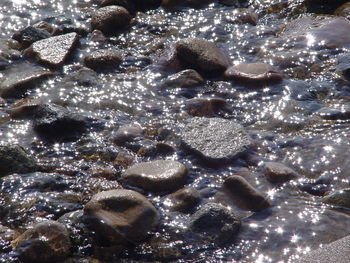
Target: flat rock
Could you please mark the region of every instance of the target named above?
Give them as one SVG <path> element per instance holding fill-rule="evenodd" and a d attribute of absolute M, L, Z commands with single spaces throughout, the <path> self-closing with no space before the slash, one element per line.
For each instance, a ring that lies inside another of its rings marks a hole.
<path fill-rule="evenodd" d="M 18 64 L 11 67 L 0 73 L 0 97 L 7 98 L 20 97 L 26 90 L 31 89 L 37 86 L 40 82 L 42 80 L 54 74 L 53 72 L 47 69 L 28 63 L 21 63 L 23 64 Z"/>
<path fill-rule="evenodd" d="M 195 117 L 190 119 L 184 126 L 181 133 L 182 144 L 184 148 L 198 155 L 205 160 L 214 163 L 224 163 L 239 156 L 242 153 L 251 145 L 251 140 L 241 125 L 232 121 L 219 118 L 213 118 Z"/>
<path fill-rule="evenodd" d="M 145 162 L 139 163 L 132 166 L 126 170 L 122 176 L 122 180 L 126 183 L 125 184 L 138 187 L 148 191 L 164 191 L 177 189 L 183 185 L 185 181 L 187 173 L 187 169 L 186 166 L 176 161 L 168 160 L 155 160 L 157 161 Z"/>
<path fill-rule="evenodd" d="M 265 175 L 268 181 L 269 181 L 273 183 L 282 183 L 290 180 L 297 177 L 297 173 L 292 169 L 281 163 L 275 162 L 268 162 L 266 163 L 265 164 Z"/>
<path fill-rule="evenodd" d="M 86 66 L 97 71 L 107 69 L 112 69 L 118 67 L 120 63 L 121 63 L 123 58 L 123 54 L 121 51 L 108 49 L 100 49 L 90 53 L 84 58 L 84 62 Z"/>
<path fill-rule="evenodd" d="M 155 207 L 142 195 L 134 191 L 122 189 L 101 192 L 93 196 L 91 200 L 85 205 L 84 211 L 85 221 L 89 226 L 101 239 L 106 240 L 111 244 L 118 245 L 136 244 L 144 240 L 158 223 L 158 213 Z"/>
<path fill-rule="evenodd" d="M 79 40 L 79 37 L 77 33 L 73 32 L 74 33 L 70 33 L 49 38 L 38 41 L 32 44 L 29 48 L 25 50 L 25 54 L 30 57 L 34 58 L 41 63 L 53 67 L 57 67 L 62 66 L 77 44 Z"/>
<path fill-rule="evenodd" d="M 229 65 L 229 60 L 225 53 L 213 42 L 204 39 L 196 38 L 186 38 L 176 42 L 176 49 L 177 55 L 180 60 L 183 64 L 188 65 L 201 72 L 204 72 L 211 75 L 217 75 L 222 73 L 226 70 Z"/>

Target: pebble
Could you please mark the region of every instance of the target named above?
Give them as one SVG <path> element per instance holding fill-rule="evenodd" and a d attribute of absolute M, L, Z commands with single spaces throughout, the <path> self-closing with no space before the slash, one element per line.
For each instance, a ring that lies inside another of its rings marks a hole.
<path fill-rule="evenodd" d="M 136 244 L 141 242 L 149 236 L 149 232 L 153 230 L 158 223 L 159 217 L 157 210 L 144 196 L 134 191 L 122 189 L 114 190 L 101 192 L 93 196 L 91 200 L 85 205 L 84 209 L 85 223 L 87 223 L 90 229 L 94 231 L 99 238 L 103 240 L 107 240 L 110 244 L 119 245 L 123 245 Z"/>
<path fill-rule="evenodd" d="M 213 42 L 204 39 L 198 38 L 186 38 L 176 42 L 176 51 L 178 57 L 185 67 L 189 66 L 201 72 L 206 73 L 210 75 L 219 75 L 225 71 L 228 67 L 230 63 L 228 58 L 221 48 L 220 48 Z"/>
<path fill-rule="evenodd" d="M 50 33 L 45 30 L 32 26 L 29 26 L 21 30 L 13 35 L 12 38 L 18 41 L 21 45 L 21 49 L 27 48 L 28 47 L 35 42 L 44 39 L 51 37 Z"/>
<path fill-rule="evenodd" d="M 126 27 L 130 24 L 131 20 L 131 16 L 128 10 L 120 6 L 113 5 L 109 6 L 106 6 L 98 9 L 93 15 L 91 21 L 91 26 L 93 30 L 97 29 L 105 33 L 112 33 L 118 30 L 122 29 Z"/>
<path fill-rule="evenodd" d="M 122 179 L 125 185 L 129 185 L 143 189 L 147 191 L 167 191 L 176 189 L 182 186 L 186 180 L 187 170 L 186 166 L 176 161 L 168 160 L 155 160 L 157 161 L 146 162 L 142 162 L 134 165 L 127 169 L 122 175 Z"/>
<path fill-rule="evenodd" d="M 88 54 L 84 59 L 84 63 L 87 67 L 92 69 L 96 71 L 107 69 L 113 69 L 118 67 L 122 61 L 123 57 L 123 53 L 121 51 L 108 49 L 99 49 Z"/>
<path fill-rule="evenodd" d="M 138 124 L 137 123 L 133 123 L 131 124 L 123 125 L 118 128 L 116 132 L 112 135 L 112 139 L 115 144 L 120 146 L 124 146 L 127 142 L 131 142 L 142 138 L 143 136 L 143 131 L 142 127 Z"/>
<path fill-rule="evenodd" d="M 29 57 L 31 57 L 43 64 L 52 67 L 57 67 L 62 66 L 77 45 L 79 41 L 79 37 L 76 32 L 66 34 L 52 37 L 38 41 L 32 44 L 29 48 L 25 50 L 25 54 Z"/>
<path fill-rule="evenodd" d="M 268 181 L 272 183 L 281 183 L 286 182 L 293 179 L 297 177 L 297 173 L 292 169 L 281 163 L 275 162 L 266 162 L 265 165 L 265 175 Z"/>
<path fill-rule="evenodd" d="M 336 9 L 334 13 L 337 16 L 342 16 L 347 18 L 348 20 L 350 17 L 350 2 L 346 2 L 348 3 L 345 3 Z"/>
<path fill-rule="evenodd" d="M 198 204 L 199 204 L 201 196 L 200 192 L 193 188 L 187 187 L 185 187 L 169 195 L 164 202 L 167 207 L 172 211 L 188 212 L 190 210 L 194 208 Z"/>
<path fill-rule="evenodd" d="M 208 98 L 195 98 L 185 101 L 184 110 L 189 114 L 192 116 L 203 117 L 211 117 L 215 116 L 218 112 L 219 111 L 227 106 L 226 100 L 221 98 L 210 97 Z"/>

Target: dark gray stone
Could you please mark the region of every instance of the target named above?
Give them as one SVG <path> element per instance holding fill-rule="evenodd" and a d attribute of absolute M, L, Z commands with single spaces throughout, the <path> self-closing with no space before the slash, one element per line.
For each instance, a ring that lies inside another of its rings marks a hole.
<path fill-rule="evenodd" d="M 170 76 L 162 82 L 161 86 L 164 88 L 179 88 L 194 87 L 204 85 L 205 82 L 201 75 L 196 71 L 192 69 L 187 69 Z"/>
<path fill-rule="evenodd" d="M 101 50 L 97 50 L 90 53 L 84 58 L 84 62 L 86 66 L 97 71 L 106 69 L 110 69 L 117 68 L 122 61 L 123 57 L 123 53 L 121 51 L 115 50 L 99 49 Z"/>
<path fill-rule="evenodd" d="M 14 39 L 21 43 L 21 48 L 26 48 L 30 46 L 32 44 L 37 41 L 51 37 L 50 33 L 46 31 L 32 26 L 31 26 L 26 27 L 26 28 L 15 33 L 12 37 Z"/>
<path fill-rule="evenodd" d="M 192 188 L 185 187 L 175 192 L 168 196 L 165 202 L 166 206 L 172 211 L 175 211 L 186 212 L 194 208 L 200 201 L 201 194 L 196 189 Z"/>

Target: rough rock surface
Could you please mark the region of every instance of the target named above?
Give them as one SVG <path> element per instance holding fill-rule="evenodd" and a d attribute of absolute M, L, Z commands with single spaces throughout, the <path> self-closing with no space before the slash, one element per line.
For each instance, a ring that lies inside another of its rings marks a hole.
<path fill-rule="evenodd" d="M 231 121 L 219 118 L 213 118 L 195 117 L 190 119 L 186 125 L 182 129 L 182 133 L 181 137 L 184 148 L 193 152 L 206 160 L 216 163 L 217 162 L 226 162 L 236 157 L 250 146 L 251 140 L 241 125 Z"/>
<path fill-rule="evenodd" d="M 199 71 L 207 73 L 211 75 L 217 75 L 222 73 L 226 70 L 229 65 L 229 62 L 228 58 L 222 50 L 214 43 L 210 41 L 204 39 L 196 38 L 188 38 L 177 41 L 176 46 L 177 55 L 180 60 L 186 65 L 188 65 Z"/>
<path fill-rule="evenodd" d="M 297 173 L 292 169 L 288 167 L 281 163 L 275 162 L 269 162 L 265 163 L 265 175 L 267 179 L 268 180 L 273 183 L 280 183 L 285 182 L 297 177 Z"/>
<path fill-rule="evenodd" d="M 118 67 L 121 62 L 123 57 L 123 53 L 121 51 L 104 49 L 99 49 L 101 50 L 97 50 L 90 53 L 84 58 L 84 62 L 86 66 L 97 71 L 99 70 L 108 69 L 112 69 Z"/>
<path fill-rule="evenodd" d="M 78 33 L 72 32 L 74 33 L 70 33 L 49 38 L 38 41 L 32 44 L 25 52 L 26 55 L 34 58 L 44 65 L 55 67 L 61 66 L 66 60 L 78 42 L 79 38 Z"/>
<path fill-rule="evenodd" d="M 168 160 L 155 160 L 157 161 L 145 162 L 139 163 L 132 166 L 126 170 L 122 176 L 122 180 L 123 180 L 125 184 L 138 187 L 148 191 L 164 191 L 176 189 L 180 187 L 184 184 L 186 178 L 187 172 L 186 166 L 176 161 Z"/>
<path fill-rule="evenodd" d="M 169 207 L 170 210 L 174 211 L 178 211 L 185 212 L 195 207 L 200 201 L 200 192 L 193 188 L 185 187 L 173 193 L 168 196 L 165 202 L 166 206 Z"/>
<path fill-rule="evenodd" d="M 106 240 L 107 243 L 117 245 L 122 245 L 135 244 L 141 242 L 147 237 L 149 232 L 158 224 L 158 213 L 155 207 L 142 195 L 134 191 L 122 189 L 119 190 L 113 190 L 97 193 L 85 206 L 84 211 L 85 221 L 89 226 L 101 239 Z"/>

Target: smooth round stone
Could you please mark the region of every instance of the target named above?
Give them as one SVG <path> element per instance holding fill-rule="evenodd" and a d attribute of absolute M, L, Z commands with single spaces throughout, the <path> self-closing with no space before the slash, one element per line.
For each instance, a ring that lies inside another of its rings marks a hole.
<path fill-rule="evenodd" d="M 104 33 L 111 33 L 123 28 L 124 28 L 130 24 L 131 18 L 130 14 L 129 14 L 128 10 L 123 7 L 119 6 L 108 6 L 98 9 L 93 15 L 91 21 L 91 26 L 93 30 L 97 29 L 103 32 Z"/>
<path fill-rule="evenodd" d="M 217 75 L 222 73 L 226 70 L 229 65 L 229 61 L 228 58 L 222 50 L 213 42 L 204 39 L 198 38 L 187 38 L 177 41 L 176 46 L 177 55 L 180 60 L 183 64 L 188 65 L 199 71 L 207 73 L 211 75 Z"/>
<path fill-rule="evenodd" d="M 269 82 L 277 82 L 282 81 L 283 77 L 282 73 L 270 65 L 265 63 L 242 63 L 228 68 L 225 72 L 225 77 L 229 79 L 240 80 L 238 81 L 258 82 L 262 83 Z"/>
<path fill-rule="evenodd" d="M 290 180 L 297 177 L 297 173 L 292 169 L 288 167 L 281 163 L 275 162 L 268 162 L 266 163 L 265 164 L 265 175 L 268 181 L 272 183 L 282 183 Z"/>
<path fill-rule="evenodd" d="M 125 144 L 125 143 L 134 141 L 143 137 L 143 130 L 141 126 L 139 124 L 135 123 L 130 123 L 132 124 L 123 125 L 118 128 L 116 132 L 112 135 L 112 139 L 114 143 L 120 146 L 126 145 Z"/>
<path fill-rule="evenodd" d="M 98 237 L 98 239 L 109 240 L 107 241 L 114 245 L 123 245 L 136 244 L 147 238 L 149 234 L 158 223 L 159 217 L 158 212 L 151 202 L 147 200 L 144 196 L 137 192 L 131 190 L 120 189 L 116 190 L 113 190 L 101 192 L 93 196 L 91 200 L 85 205 L 84 210 L 85 221 Z"/>
<path fill-rule="evenodd" d="M 185 187 L 173 193 L 168 196 L 165 202 L 166 206 L 172 211 L 176 211 L 185 212 L 195 207 L 200 201 L 200 196 L 201 198 L 200 192 L 193 188 L 189 188 Z"/>
<path fill-rule="evenodd" d="M 97 71 L 99 70 L 110 69 L 118 67 L 122 61 L 123 57 L 123 55 L 121 51 L 113 50 L 102 49 L 91 52 L 90 54 L 89 54 L 84 58 L 84 62 L 86 66 Z"/>
<path fill-rule="evenodd" d="M 122 178 L 125 184 L 141 188 L 148 191 L 165 191 L 177 189 L 183 185 L 185 181 L 187 173 L 187 169 L 186 166 L 176 161 L 168 160 L 155 160 L 157 161 L 145 162 L 139 163 L 132 166 L 126 170 L 122 176 Z"/>

